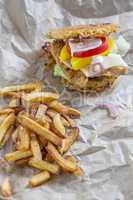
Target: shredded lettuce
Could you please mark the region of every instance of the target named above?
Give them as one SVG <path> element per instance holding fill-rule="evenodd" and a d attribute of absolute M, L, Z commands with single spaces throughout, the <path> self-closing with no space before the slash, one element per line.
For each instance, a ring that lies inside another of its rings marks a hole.
<path fill-rule="evenodd" d="M 63 71 L 60 67 L 61 66 L 55 65 L 53 71 L 54 76 L 61 77 L 65 77 L 65 75 Z"/>

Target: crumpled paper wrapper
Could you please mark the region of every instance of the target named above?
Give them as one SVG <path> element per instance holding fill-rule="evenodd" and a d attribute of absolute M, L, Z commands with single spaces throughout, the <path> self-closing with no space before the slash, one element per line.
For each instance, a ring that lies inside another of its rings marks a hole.
<path fill-rule="evenodd" d="M 85 173 L 83 177 L 78 178 L 71 175 L 62 175 L 54 178 L 44 185 L 37 188 L 31 189 L 27 188 L 28 179 L 33 173 L 32 169 L 25 168 L 21 169 L 8 166 L 1 168 L 0 177 L 0 183 L 5 175 L 10 175 L 14 189 L 14 196 L 10 199 L 17 200 L 19 199 L 24 200 L 41 200 L 45 199 L 50 200 L 84 200 L 133 200 L 133 191 L 132 187 L 133 183 L 133 103 L 133 83 L 132 64 L 133 56 L 132 52 L 133 44 L 133 7 L 132 0 L 123 1 L 113 0 L 108 1 L 104 0 L 95 1 L 79 0 L 48 0 L 0 0 L 0 31 L 1 35 L 0 40 L 0 81 L 1 87 L 6 85 L 27 82 L 37 79 L 44 81 L 48 88 L 57 91 L 59 84 L 57 80 L 57 87 L 55 87 L 55 80 L 49 81 L 43 74 L 43 63 L 41 47 L 45 39 L 45 34 L 49 29 L 59 27 L 66 25 L 84 24 L 89 23 L 113 22 L 120 25 L 120 33 L 128 40 L 131 45 L 131 49 L 125 58 L 127 62 L 130 66 L 129 75 L 122 76 L 117 80 L 112 88 L 105 92 L 97 96 L 85 96 L 75 92 L 70 92 L 63 88 L 59 89 L 62 99 L 68 100 L 81 111 L 81 119 L 76 121 L 80 129 L 80 137 L 78 142 L 73 146 L 71 150 L 77 158 Z M 105 110 L 92 110 L 94 105 L 105 101 L 120 106 L 120 111 L 119 116 L 115 119 L 110 118 Z M 9 144 L 0 153 L 0 157 L 10 150 Z"/>

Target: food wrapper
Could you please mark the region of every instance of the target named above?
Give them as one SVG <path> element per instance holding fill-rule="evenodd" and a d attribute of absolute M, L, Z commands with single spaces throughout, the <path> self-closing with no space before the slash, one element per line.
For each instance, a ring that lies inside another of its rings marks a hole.
<path fill-rule="evenodd" d="M 132 0 L 123 1 L 113 0 L 108 1 L 104 0 L 95 1 L 79 0 L 48 0 L 0 0 L 0 30 L 1 34 L 0 41 L 0 83 L 1 87 L 6 85 L 27 82 L 37 79 L 44 81 L 45 87 L 55 91 L 60 91 L 62 100 L 66 101 L 76 107 L 81 111 L 81 117 L 77 122 L 80 132 L 80 136 L 78 142 L 71 148 L 71 152 L 76 156 L 85 173 L 83 177 L 78 178 L 71 175 L 61 175 L 57 177 L 53 177 L 50 181 L 43 185 L 33 189 L 29 189 L 27 185 L 29 177 L 33 175 L 33 170 L 26 167 L 22 168 L 1 164 L 0 177 L 0 184 L 5 176 L 10 175 L 14 190 L 13 200 L 26 200 L 30 199 L 35 200 L 41 200 L 45 199 L 50 200 L 84 200 L 133 200 L 133 191 L 132 187 L 133 183 L 133 83 L 133 74 L 132 70 L 133 54 L 133 7 Z M 124 36 L 131 45 L 131 49 L 125 57 L 125 59 L 129 66 L 129 74 L 118 78 L 112 88 L 96 96 L 84 95 L 77 92 L 71 92 L 61 87 L 58 81 L 47 77 L 47 72 L 43 75 L 44 65 L 43 51 L 40 49 L 46 39 L 46 34 L 49 29 L 71 25 L 91 23 L 105 23 L 112 22 L 119 24 L 120 28 L 120 34 Z M 95 106 L 101 104 L 108 104 L 117 107 L 118 115 L 114 119 L 110 116 L 106 109 L 95 109 Z M 10 151 L 10 144 L 0 151 L 0 157 L 2 160 L 4 153 Z"/>

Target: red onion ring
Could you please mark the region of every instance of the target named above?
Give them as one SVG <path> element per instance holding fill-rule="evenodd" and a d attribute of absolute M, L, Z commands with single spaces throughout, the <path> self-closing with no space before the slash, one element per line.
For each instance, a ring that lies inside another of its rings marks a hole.
<path fill-rule="evenodd" d="M 103 63 L 97 62 L 92 64 L 92 69 L 94 73 L 97 73 L 94 75 L 100 75 L 103 70 L 105 69 L 103 65 L 101 64 Z M 99 69 L 95 68 L 98 66 L 99 66 Z"/>

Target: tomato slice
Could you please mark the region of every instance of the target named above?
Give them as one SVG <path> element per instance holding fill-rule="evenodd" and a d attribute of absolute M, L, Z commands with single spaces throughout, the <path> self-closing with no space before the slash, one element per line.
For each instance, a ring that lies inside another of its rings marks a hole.
<path fill-rule="evenodd" d="M 105 51 L 109 48 L 108 42 L 106 38 L 107 37 L 98 37 L 94 38 L 84 39 L 82 40 L 84 41 L 76 42 L 73 40 L 69 39 L 67 42 L 67 46 L 69 51 L 71 55 L 71 56 L 78 57 L 89 57 L 100 54 Z"/>

